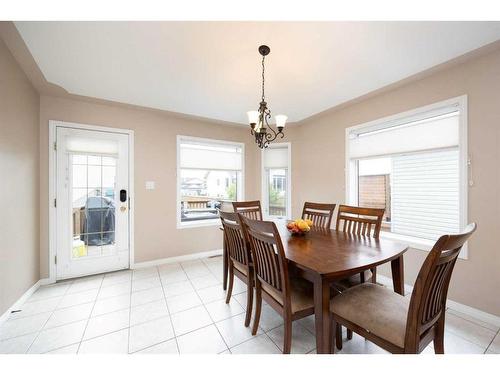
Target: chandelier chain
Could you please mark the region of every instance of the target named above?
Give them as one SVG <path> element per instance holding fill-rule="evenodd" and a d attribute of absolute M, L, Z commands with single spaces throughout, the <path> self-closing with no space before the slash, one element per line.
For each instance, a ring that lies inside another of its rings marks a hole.
<path fill-rule="evenodd" d="M 265 101 L 265 93 L 264 89 L 265 81 L 265 66 L 264 64 L 265 56 L 263 56 L 262 61 L 262 101 Z"/>

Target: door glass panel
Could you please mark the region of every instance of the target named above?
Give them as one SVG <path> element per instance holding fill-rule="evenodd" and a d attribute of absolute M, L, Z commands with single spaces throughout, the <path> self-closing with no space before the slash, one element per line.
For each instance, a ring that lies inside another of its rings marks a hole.
<path fill-rule="evenodd" d="M 286 217 L 287 215 L 286 209 L 287 205 L 287 169 L 280 168 L 282 169 L 268 168 L 268 211 L 270 216 Z"/>
<path fill-rule="evenodd" d="M 115 251 L 115 209 L 116 205 L 115 198 L 116 162 L 114 158 L 109 157 L 78 155 L 70 155 L 71 174 L 72 214 L 72 259 L 76 259 L 106 255 L 113 255 Z"/>
<path fill-rule="evenodd" d="M 90 165 L 88 165 L 88 187 L 91 188 L 97 188 L 101 187 L 102 166 Z"/>

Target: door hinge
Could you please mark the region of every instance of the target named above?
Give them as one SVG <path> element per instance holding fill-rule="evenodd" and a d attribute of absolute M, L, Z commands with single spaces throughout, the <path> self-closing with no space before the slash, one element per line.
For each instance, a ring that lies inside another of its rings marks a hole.
<path fill-rule="evenodd" d="M 55 151 L 57 151 L 57 141 L 56 143 L 55 141 L 53 146 Z"/>
<path fill-rule="evenodd" d="M 54 207 L 57 207 L 57 199 L 54 199 Z"/>
<path fill-rule="evenodd" d="M 54 261 L 57 266 L 57 255 L 55 255 L 54 260 Z"/>

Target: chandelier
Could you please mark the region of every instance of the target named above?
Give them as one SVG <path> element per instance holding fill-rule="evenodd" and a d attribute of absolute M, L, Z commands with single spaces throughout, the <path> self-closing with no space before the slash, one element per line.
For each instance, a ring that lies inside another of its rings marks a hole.
<path fill-rule="evenodd" d="M 284 135 L 283 131 L 288 117 L 284 115 L 275 115 L 276 127 L 276 131 L 268 122 L 271 117 L 271 112 L 268 108 L 265 99 L 265 58 L 270 52 L 270 48 L 265 45 L 261 45 L 258 50 L 262 57 L 262 96 L 258 111 L 251 111 L 247 112 L 249 122 L 251 129 L 251 134 L 254 135 L 256 144 L 262 149 L 268 147 L 268 145 L 279 137 L 283 139 Z"/>

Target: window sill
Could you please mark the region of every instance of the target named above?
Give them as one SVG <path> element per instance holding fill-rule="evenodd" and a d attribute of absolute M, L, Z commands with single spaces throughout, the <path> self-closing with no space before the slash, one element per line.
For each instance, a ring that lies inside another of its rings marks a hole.
<path fill-rule="evenodd" d="M 393 240 L 402 242 L 407 243 L 409 247 L 415 249 L 429 252 L 434 245 L 436 241 L 424 239 L 416 237 L 409 236 L 397 234 L 389 232 L 380 232 L 380 237 Z M 469 259 L 468 258 L 468 247 L 466 242 L 459 254 L 458 258 L 465 260 Z"/>
<path fill-rule="evenodd" d="M 389 232 L 384 232 L 380 231 L 380 237 L 407 243 L 409 247 L 420 250 L 426 251 L 430 251 L 434 245 L 435 241 L 409 236 L 397 234 Z"/>
<path fill-rule="evenodd" d="M 220 219 L 209 219 L 205 220 L 186 222 L 178 222 L 177 225 L 177 229 L 186 229 L 204 227 L 217 226 L 221 227 L 221 223 Z"/>

